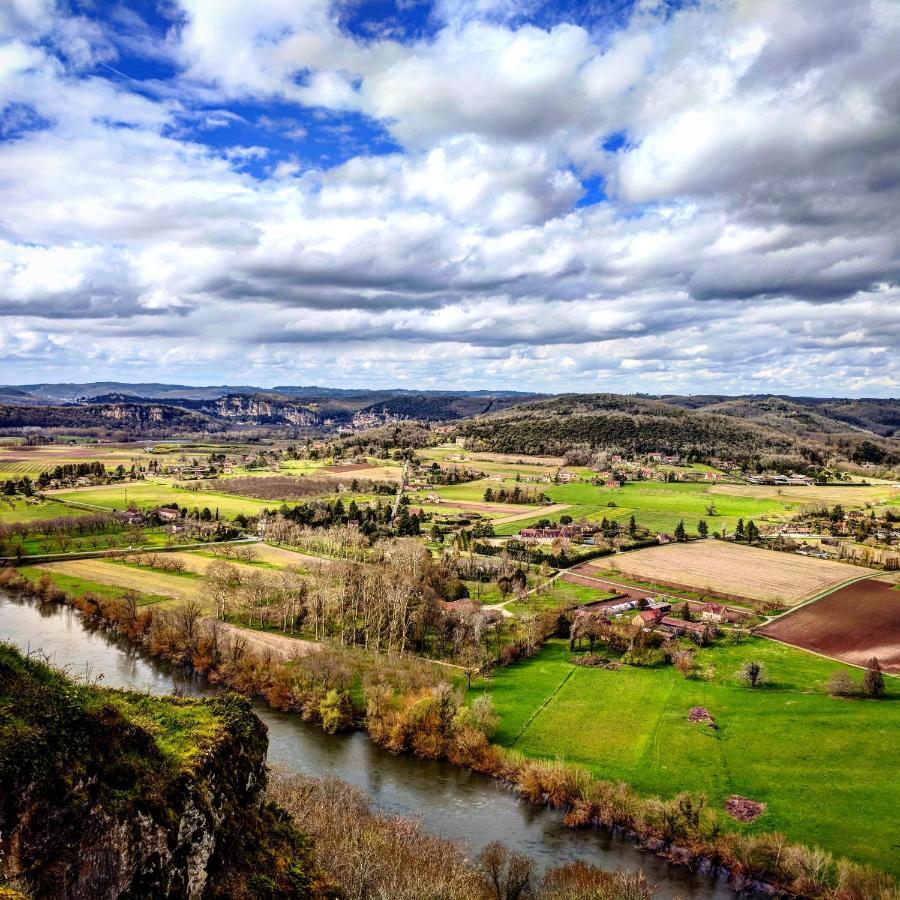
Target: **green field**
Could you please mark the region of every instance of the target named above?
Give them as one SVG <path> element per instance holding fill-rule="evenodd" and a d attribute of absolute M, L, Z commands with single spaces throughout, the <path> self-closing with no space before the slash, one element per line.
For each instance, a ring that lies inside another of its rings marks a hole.
<path fill-rule="evenodd" d="M 713 494 L 711 484 L 686 482 L 670 483 L 655 481 L 626 482 L 621 488 L 615 489 L 583 482 L 542 486 L 553 502 L 571 504 L 566 513 L 576 519 L 583 517 L 592 520 L 609 519 L 625 524 L 633 514 L 638 524 L 653 531 L 673 532 L 679 521 L 683 520 L 689 532 L 694 532 L 699 519 L 706 519 L 712 532 L 724 527 L 732 532 L 739 518 L 763 521 L 767 518 L 782 519 L 797 513 L 800 507 L 799 502 L 763 496 L 767 491 L 761 487 L 759 497 L 736 496 L 718 492 L 724 490 L 720 485 Z M 539 516 L 528 520 L 497 527 L 497 534 L 511 535 L 538 520 Z M 709 503 L 715 504 L 716 516 L 710 517 L 706 511 Z"/>
<path fill-rule="evenodd" d="M 523 599 L 514 601 L 506 607 L 509 611 L 519 615 L 534 614 L 543 610 L 558 608 L 562 603 L 580 605 L 610 599 L 615 595 L 610 592 L 558 580 L 554 580 L 547 590 L 529 595 Z"/>
<path fill-rule="evenodd" d="M 89 510 L 76 508 L 48 500 L 34 502 L 30 502 L 18 497 L 0 498 L 0 523 L 29 522 L 63 517 L 82 516 L 90 514 Z"/>
<path fill-rule="evenodd" d="M 125 509 L 129 506 L 147 508 L 175 502 L 188 509 L 208 507 L 213 511 L 218 508 L 221 517 L 230 519 L 240 514 L 255 515 L 263 508 L 277 508 L 282 504 L 278 501 L 264 501 L 241 497 L 221 492 L 201 490 L 195 491 L 175 487 L 167 483 L 151 481 L 142 481 L 133 483 L 103 486 L 58 492 L 51 495 L 67 501 L 114 509 Z"/>
<path fill-rule="evenodd" d="M 535 658 L 502 670 L 472 689 L 491 693 L 502 719 L 496 741 L 529 755 L 579 764 L 600 778 L 625 781 L 642 794 L 670 796 L 683 789 L 705 794 L 718 808 L 732 792 L 768 803 L 768 809 L 750 828 L 761 831 L 782 831 L 790 838 L 900 873 L 900 856 L 897 852 L 896 811 L 900 806 L 900 780 L 894 777 L 900 758 L 896 736 L 900 731 L 900 685 L 888 678 L 889 697 L 879 701 L 829 698 L 824 687 L 838 664 L 755 637 L 737 646 L 715 646 L 698 652 L 700 667 L 712 667 L 708 680 L 686 680 L 673 668 L 601 670 L 571 665 L 564 641 L 553 641 Z M 763 661 L 771 673 L 772 684 L 754 691 L 737 685 L 732 675 L 748 658 Z M 708 708 L 719 730 L 689 723 L 686 716 L 693 705 Z"/>

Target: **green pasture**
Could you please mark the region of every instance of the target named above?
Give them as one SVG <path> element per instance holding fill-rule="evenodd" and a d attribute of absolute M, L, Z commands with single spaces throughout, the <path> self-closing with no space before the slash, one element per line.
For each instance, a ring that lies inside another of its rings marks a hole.
<path fill-rule="evenodd" d="M 556 579 L 546 589 L 527 596 L 521 600 L 517 600 L 511 603 L 506 607 L 509 611 L 519 615 L 528 615 L 535 614 L 544 610 L 556 608 L 565 603 L 580 605 L 610 599 L 615 595 L 611 592 L 569 583 Z"/>
<path fill-rule="evenodd" d="M 0 523 L 31 522 L 62 517 L 68 517 L 90 515 L 90 510 L 77 508 L 48 500 L 33 502 L 29 502 L 19 497 L 0 497 Z"/>
<path fill-rule="evenodd" d="M 767 811 L 749 829 L 783 832 L 790 838 L 900 873 L 895 824 L 900 798 L 900 781 L 892 776 L 900 759 L 896 737 L 900 730 L 900 686 L 888 677 L 888 697 L 878 701 L 829 698 L 826 684 L 832 672 L 843 668 L 859 680 L 860 671 L 758 638 L 751 638 L 736 646 L 718 645 L 698 651 L 698 662 L 706 677 L 686 680 L 673 668 L 622 668 L 613 671 L 572 665 L 565 642 L 552 640 L 537 657 L 500 670 L 472 690 L 491 694 L 502 718 L 496 741 L 534 757 L 565 760 L 583 767 L 599 778 L 624 781 L 643 794 L 671 796 L 683 789 L 705 794 L 718 809 L 733 792 L 767 803 Z M 770 671 L 771 685 L 753 690 L 738 685 L 733 675 L 744 660 L 761 660 Z M 687 716 L 694 705 L 708 708 L 719 729 L 688 723 Z"/>
<path fill-rule="evenodd" d="M 553 503 L 565 503 L 571 506 L 565 513 L 576 519 L 600 520 L 604 517 L 625 524 L 633 514 L 638 524 L 653 531 L 673 531 L 679 521 L 684 520 L 687 531 L 694 533 L 699 519 L 706 519 L 712 532 L 725 527 L 731 532 L 740 518 L 761 522 L 767 519 L 782 519 L 795 513 L 800 506 L 796 502 L 760 497 L 743 497 L 710 492 L 710 485 L 702 483 L 670 483 L 654 481 L 627 482 L 621 488 L 615 489 L 583 482 L 544 486 Z M 539 515 L 531 519 L 502 526 L 497 529 L 499 535 L 513 534 L 541 519 Z M 715 504 L 716 516 L 708 516 L 707 505 Z"/>
<path fill-rule="evenodd" d="M 63 500 L 112 509 L 125 509 L 132 505 L 138 508 L 149 508 L 173 502 L 188 509 L 208 507 L 214 512 L 217 507 L 222 518 L 231 519 L 240 514 L 255 515 L 264 508 L 276 508 L 282 504 L 279 500 L 263 501 L 215 491 L 199 490 L 195 491 L 175 487 L 167 483 L 152 481 L 143 481 L 133 483 L 101 486 L 76 490 L 55 492 L 51 495 Z"/>

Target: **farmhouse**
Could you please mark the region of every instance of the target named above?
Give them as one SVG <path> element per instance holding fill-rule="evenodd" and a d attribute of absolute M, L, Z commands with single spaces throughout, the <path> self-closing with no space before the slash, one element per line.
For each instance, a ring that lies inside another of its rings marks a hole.
<path fill-rule="evenodd" d="M 638 612 L 632 620 L 634 624 L 643 627 L 651 627 L 657 624 L 663 617 L 663 611 L 660 609 L 646 609 Z"/>
<path fill-rule="evenodd" d="M 711 602 L 706 602 L 701 605 L 700 614 L 701 620 L 710 622 L 719 623 L 726 620 L 728 611 L 724 605 Z"/>
<path fill-rule="evenodd" d="M 163 507 L 159 507 L 155 512 L 158 519 L 163 522 L 172 522 L 181 518 L 181 514 L 180 510 Z"/>

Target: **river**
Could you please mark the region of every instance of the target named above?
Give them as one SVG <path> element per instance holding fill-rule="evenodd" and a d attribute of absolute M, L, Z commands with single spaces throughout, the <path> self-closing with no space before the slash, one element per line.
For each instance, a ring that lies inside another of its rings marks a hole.
<path fill-rule="evenodd" d="M 497 780 L 444 763 L 393 755 L 373 744 L 362 732 L 332 737 L 292 714 L 275 712 L 259 702 L 254 709 L 269 728 L 269 761 L 283 768 L 313 776 L 334 775 L 367 791 L 375 808 L 394 814 L 418 817 L 430 831 L 462 842 L 475 852 L 494 839 L 531 856 L 541 868 L 581 858 L 606 869 L 643 870 L 658 887 L 658 897 L 723 898 L 738 897 L 721 881 L 670 865 L 654 855 L 641 853 L 630 841 L 601 829 L 570 830 L 563 826 L 561 813 L 522 802 L 511 787 Z M 177 693 L 199 695 L 213 693 L 213 687 L 149 656 L 145 651 L 108 632 L 85 628 L 78 613 L 68 607 L 43 605 L 0 591 L 0 640 L 9 641 L 25 651 L 40 651 L 55 665 L 80 678 L 97 679 L 102 686 L 141 690 L 156 694 Z"/>

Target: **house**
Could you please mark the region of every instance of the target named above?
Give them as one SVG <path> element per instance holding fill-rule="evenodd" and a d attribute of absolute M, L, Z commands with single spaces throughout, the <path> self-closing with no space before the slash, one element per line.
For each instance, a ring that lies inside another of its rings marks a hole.
<path fill-rule="evenodd" d="M 144 521 L 144 517 L 142 513 L 135 509 L 128 509 L 124 514 L 124 520 L 129 526 L 141 525 Z"/>
<path fill-rule="evenodd" d="M 663 611 L 660 609 L 646 609 L 637 613 L 632 620 L 634 624 L 643 627 L 651 627 L 657 624 L 663 617 Z"/>
<path fill-rule="evenodd" d="M 156 510 L 156 516 L 163 522 L 170 522 L 181 519 L 181 514 L 180 510 L 161 507 Z"/>
<path fill-rule="evenodd" d="M 621 487 L 621 483 L 618 479 L 610 478 L 605 481 L 605 487 L 612 489 L 618 489 Z"/>
<path fill-rule="evenodd" d="M 724 605 L 712 602 L 704 602 L 700 608 L 700 617 L 702 621 L 720 623 L 727 620 L 728 616 L 728 611 Z"/>

